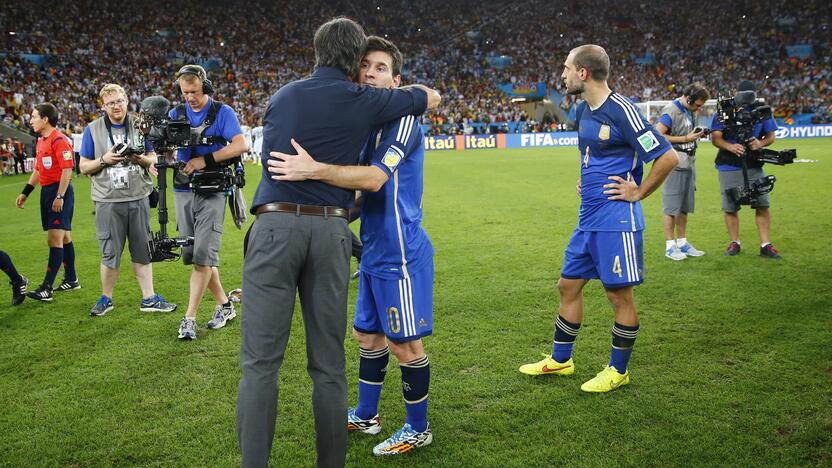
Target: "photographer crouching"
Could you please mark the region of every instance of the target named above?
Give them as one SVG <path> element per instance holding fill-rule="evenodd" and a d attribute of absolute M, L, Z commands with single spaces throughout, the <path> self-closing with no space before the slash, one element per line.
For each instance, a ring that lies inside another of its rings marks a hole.
<path fill-rule="evenodd" d="M 117 84 L 106 84 L 99 93 L 103 104 L 104 116 L 93 121 L 84 131 L 80 151 L 80 171 L 91 178 L 91 197 L 95 204 L 95 216 L 96 234 L 102 254 L 100 269 L 102 295 L 90 311 L 91 316 L 102 316 L 114 308 L 113 293 L 119 274 L 120 261 L 125 245 L 128 241 L 134 271 L 142 293 L 141 312 L 172 312 L 176 307 L 154 292 L 152 267 L 148 243 L 151 238 L 149 196 L 154 186 L 149 172 L 157 158 L 152 147 L 144 142 L 133 124 L 135 117 L 128 114 L 128 100 L 125 90 Z"/>
<path fill-rule="evenodd" d="M 181 94 L 184 103 L 172 109 L 169 114 L 170 119 L 187 119 L 193 132 L 198 133 L 207 143 L 178 149 L 177 160 L 185 163 L 184 168 L 174 174 L 174 197 L 178 230 L 182 236 L 194 236 L 193 246 L 182 247 L 183 263 L 193 265 L 190 281 L 189 299 L 187 311 L 179 326 L 178 338 L 191 340 L 196 339 L 196 317 L 198 308 L 206 288 L 210 290 L 217 304 L 212 319 L 206 324 L 209 329 L 221 328 L 236 316 L 234 308 L 225 293 L 221 283 L 218 268 L 226 200 L 226 191 L 201 189 L 196 179 L 223 167 L 248 150 L 238 118 L 232 108 L 211 98 L 213 86 L 202 67 L 197 65 L 186 65 L 177 72 L 173 90 Z"/>
<path fill-rule="evenodd" d="M 769 187 L 753 192 L 750 198 L 743 200 L 737 198 L 737 188 L 750 188 L 749 181 L 759 181 L 767 177 L 762 168 L 763 162 L 752 156 L 756 152 L 774 143 L 777 125 L 768 106 L 761 106 L 756 100 L 755 86 L 752 82 L 745 80 L 740 83 L 737 89 L 737 96 L 732 100 L 720 100 L 720 107 L 714 116 L 711 128 L 712 144 L 719 149 L 715 161 L 715 166 L 718 171 L 725 222 L 731 241 L 724 254 L 726 256 L 737 256 L 741 250 L 738 213 L 744 200 L 756 211 L 755 219 L 761 243 L 759 253 L 761 257 L 780 260 L 781 256 L 771 243 L 770 236 L 771 215 L 769 210 L 770 200 L 768 192 L 773 186 L 773 179 Z"/>

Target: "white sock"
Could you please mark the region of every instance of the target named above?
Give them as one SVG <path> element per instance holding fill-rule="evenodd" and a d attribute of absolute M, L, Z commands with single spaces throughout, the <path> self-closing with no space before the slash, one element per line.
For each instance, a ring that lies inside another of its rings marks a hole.
<path fill-rule="evenodd" d="M 740 240 L 736 239 L 738 240 L 734 240 L 731 242 L 737 243 L 735 244 L 741 245 L 741 244 Z"/>
<path fill-rule="evenodd" d="M 670 249 L 676 246 L 676 241 L 674 240 L 666 240 L 666 249 Z"/>
<path fill-rule="evenodd" d="M 765 242 L 767 243 L 761 243 L 761 248 L 765 248 L 764 247 L 771 244 L 770 242 Z"/>
<path fill-rule="evenodd" d="M 684 238 L 678 238 L 677 241 L 677 245 L 681 247 L 687 244 L 687 240 L 686 237 Z"/>

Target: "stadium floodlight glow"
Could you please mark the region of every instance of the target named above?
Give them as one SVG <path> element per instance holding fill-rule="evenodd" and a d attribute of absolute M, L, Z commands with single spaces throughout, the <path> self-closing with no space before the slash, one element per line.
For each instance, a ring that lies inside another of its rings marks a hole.
<path fill-rule="evenodd" d="M 16 32 L 14 31 L 9 31 L 9 35 L 16 35 Z"/>
<path fill-rule="evenodd" d="M 220 46 L 224 46 L 224 42 L 222 40 L 220 43 Z"/>

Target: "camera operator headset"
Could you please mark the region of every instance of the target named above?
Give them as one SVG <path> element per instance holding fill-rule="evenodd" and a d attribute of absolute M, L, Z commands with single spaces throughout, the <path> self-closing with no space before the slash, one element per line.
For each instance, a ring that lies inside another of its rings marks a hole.
<path fill-rule="evenodd" d="M 734 256 L 740 253 L 741 247 L 739 236 L 739 219 L 738 215 L 741 205 L 727 194 L 728 189 L 744 185 L 742 170 L 743 159 L 745 159 L 749 179 L 757 179 L 765 177 L 761 162 L 747 156 L 746 146 L 751 151 L 759 150 L 774 143 L 777 125 L 773 117 L 754 123 L 751 134 L 752 138 L 747 142 L 736 141 L 736 136 L 728 132 L 723 133 L 725 127 L 719 118 L 719 113 L 715 113 L 711 127 L 712 132 L 711 136 L 712 144 L 719 149 L 715 161 L 715 166 L 718 171 L 724 218 L 731 242 L 725 252 L 724 256 Z M 777 259 L 782 258 L 770 243 L 770 229 L 771 217 L 769 209 L 770 202 L 769 193 L 758 196 L 752 206 L 756 213 L 755 217 L 761 244 L 760 255 L 767 258 Z M 745 79 L 738 85 L 737 93 L 746 91 L 755 92 L 755 84 Z"/>
<path fill-rule="evenodd" d="M 666 241 L 666 257 L 675 260 L 684 260 L 688 256 L 697 257 L 705 254 L 692 246 L 687 240 L 687 216 L 694 211 L 695 184 L 696 180 L 695 157 L 698 139 L 705 135 L 705 129 L 695 128 L 695 114 L 711 96 L 708 91 L 701 83 L 694 83 L 685 88 L 681 97 L 672 101 L 663 108 L 656 129 L 665 136 L 672 145 L 679 158 L 679 163 L 670 174 L 664 184 L 662 201 L 663 207 L 663 224 Z"/>
<path fill-rule="evenodd" d="M 178 230 L 182 236 L 194 236 L 194 245 L 182 248 L 183 263 L 193 265 L 190 283 L 191 287 L 187 312 L 180 325 L 179 338 L 196 339 L 196 317 L 197 309 L 206 288 L 210 289 L 217 304 L 214 319 L 208 323 L 208 328 L 219 328 L 225 325 L 226 320 L 234 317 L 234 311 L 220 282 L 218 267 L 226 199 L 226 192 L 208 192 L 190 189 L 190 184 L 179 177 L 174 177 L 174 197 Z M 177 160 L 186 163 L 182 171 L 187 177 L 221 167 L 248 150 L 239 121 L 232 108 L 211 98 L 214 88 L 203 67 L 196 65 L 185 65 L 176 74 L 176 80 L 173 85 L 174 91 L 182 96 L 184 103 L 172 109 L 169 114 L 170 119 L 187 119 L 193 132 L 198 132 L 203 143 L 178 150 Z"/>

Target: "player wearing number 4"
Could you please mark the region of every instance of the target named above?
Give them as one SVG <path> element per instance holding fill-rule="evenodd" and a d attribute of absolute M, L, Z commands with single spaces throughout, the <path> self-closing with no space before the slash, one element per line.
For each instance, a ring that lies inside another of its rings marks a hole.
<path fill-rule="evenodd" d="M 279 180 L 320 180 L 339 187 L 362 190 L 361 215 L 361 239 L 364 245 L 360 266 L 359 287 L 353 334 L 358 342 L 360 358 L 357 406 L 348 410 L 347 427 L 352 432 L 377 434 L 382 430 L 378 407 L 391 350 L 399 362 L 407 417 L 404 426 L 372 450 L 375 455 L 393 455 L 402 454 L 430 444 L 433 438 L 427 415 L 430 364 L 421 339 L 432 332 L 433 248 L 427 234 L 421 226 L 424 152 L 423 138 L 418 118 L 406 116 L 371 132 L 362 154 L 360 166 L 330 165 L 316 162 L 299 144 L 292 142 L 299 155 L 272 153 L 269 170 Z M 370 35 L 365 56 L 360 65 L 358 80 L 364 85 L 382 88 L 397 88 L 401 80 L 402 55 L 392 42 Z"/>
<path fill-rule="evenodd" d="M 643 282 L 643 254 L 642 233 L 645 226 L 642 208 L 639 202 L 658 188 L 678 162 L 678 157 L 665 138 L 654 129 L 628 99 L 610 90 L 606 81 L 609 71 L 609 58 L 604 49 L 596 45 L 583 45 L 571 51 L 564 64 L 562 76 L 569 95 L 582 94 L 585 101 L 578 109 L 577 118 L 581 159 L 581 179 L 577 188 L 581 199 L 578 224 L 568 244 L 558 287 L 560 295 L 559 315 L 556 319 L 552 354 L 539 362 L 520 366 L 520 372 L 530 375 L 569 375 L 575 372 L 572 349 L 583 319 L 583 288 L 590 279 L 600 279 L 614 310 L 615 321 L 612 331 L 612 348 L 610 362 L 597 376 L 581 385 L 581 390 L 588 392 L 607 392 L 629 383 L 628 363 L 639 328 L 639 321 L 633 298 L 633 287 Z M 643 164 L 653 161 L 653 166 L 643 182 Z"/>

